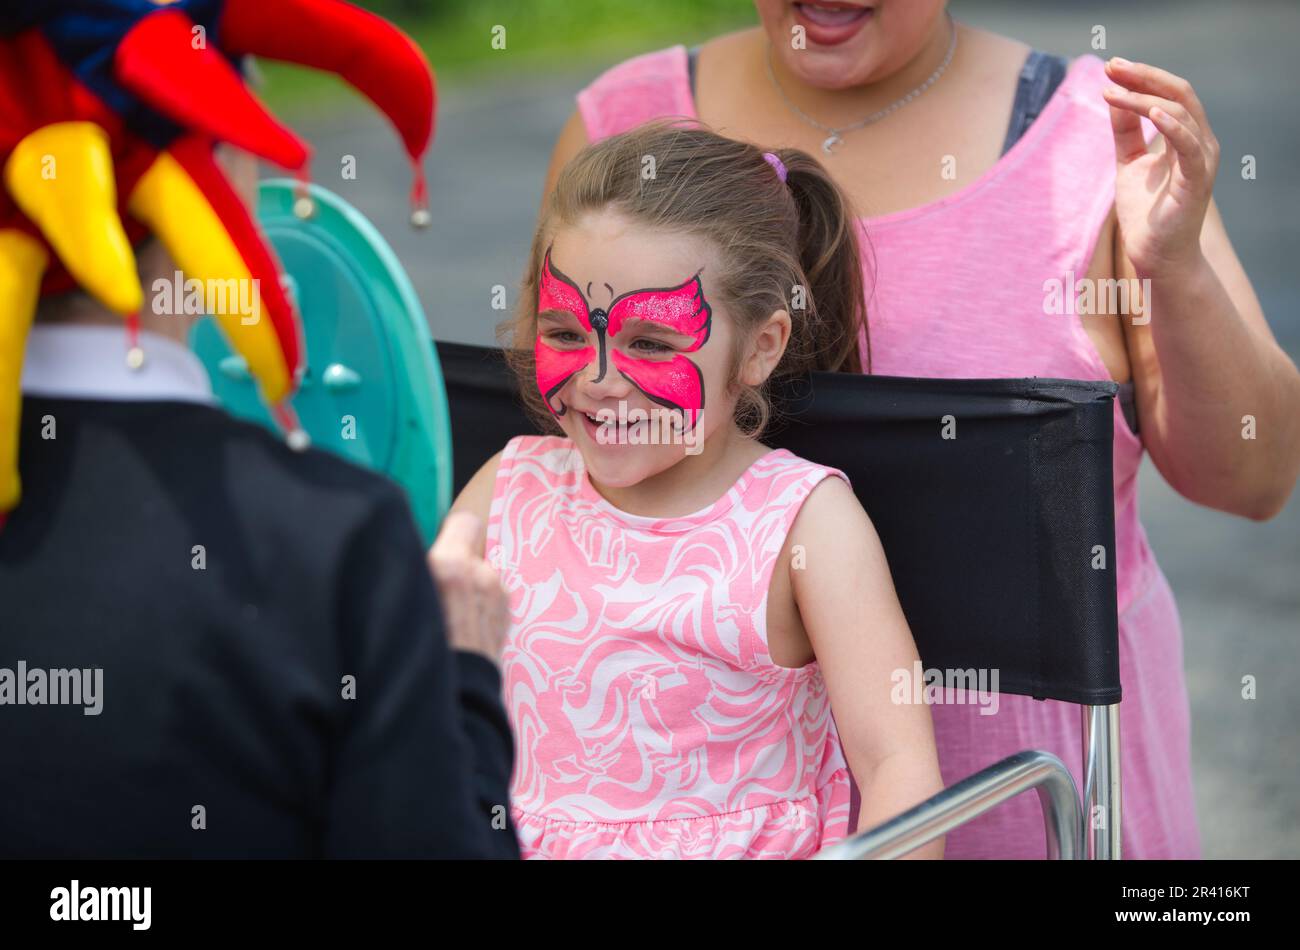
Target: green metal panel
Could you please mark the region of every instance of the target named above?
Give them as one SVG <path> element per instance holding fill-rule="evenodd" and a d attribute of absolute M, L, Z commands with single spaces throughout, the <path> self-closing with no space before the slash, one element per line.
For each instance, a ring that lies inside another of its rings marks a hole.
<path fill-rule="evenodd" d="M 452 449 L 445 389 L 423 310 L 407 276 L 388 244 L 364 216 L 336 195 L 316 185 L 309 186 L 316 213 L 304 221 L 293 214 L 296 182 L 277 178 L 260 184 L 258 218 L 282 262 L 287 286 L 302 315 L 306 358 L 304 376 L 292 403 L 313 444 L 390 476 L 404 487 L 426 542 L 431 542 L 451 501 Z M 196 326 L 190 344 L 208 369 L 218 400 L 233 414 L 277 431 L 242 358 L 233 353 L 213 320 L 204 317 Z"/>

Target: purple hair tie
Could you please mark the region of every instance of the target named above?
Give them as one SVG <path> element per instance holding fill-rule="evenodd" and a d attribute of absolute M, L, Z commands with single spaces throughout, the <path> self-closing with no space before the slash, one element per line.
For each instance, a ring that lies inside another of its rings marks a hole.
<path fill-rule="evenodd" d="M 787 178 L 787 170 L 785 166 L 778 156 L 771 152 L 764 152 L 763 157 L 775 170 L 781 182 L 784 184 Z"/>

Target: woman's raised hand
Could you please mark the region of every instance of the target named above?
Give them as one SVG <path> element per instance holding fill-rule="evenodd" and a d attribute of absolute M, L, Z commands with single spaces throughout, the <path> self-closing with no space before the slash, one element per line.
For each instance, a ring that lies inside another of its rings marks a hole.
<path fill-rule="evenodd" d="M 495 662 L 499 661 L 509 623 L 508 600 L 496 570 L 480 555 L 483 526 L 480 517 L 466 510 L 448 514 L 428 555 L 428 562 L 438 589 L 447 625 L 447 639 L 452 648 L 481 653 Z"/>
<path fill-rule="evenodd" d="M 1200 235 L 1211 198 L 1220 150 L 1202 105 L 1188 81 L 1162 69 L 1113 57 L 1106 65 L 1107 76 L 1117 85 L 1105 89 L 1104 96 L 1109 105 L 1117 157 L 1116 210 L 1125 250 L 1140 276 L 1166 275 L 1194 267 L 1200 260 Z M 1139 118 L 1147 117 L 1165 138 L 1163 151 L 1148 151 Z"/>

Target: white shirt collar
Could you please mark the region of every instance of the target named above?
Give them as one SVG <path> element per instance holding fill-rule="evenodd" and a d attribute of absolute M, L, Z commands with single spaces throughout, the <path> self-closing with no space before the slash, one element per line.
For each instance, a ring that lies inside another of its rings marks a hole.
<path fill-rule="evenodd" d="M 142 366 L 134 371 L 126 365 L 127 339 L 124 328 L 107 326 L 40 324 L 33 326 L 28 337 L 22 376 L 22 391 L 30 395 L 112 401 L 174 401 L 215 403 L 209 377 L 201 362 L 187 347 L 166 337 L 146 331 L 140 333 L 140 345 L 146 357 Z"/>

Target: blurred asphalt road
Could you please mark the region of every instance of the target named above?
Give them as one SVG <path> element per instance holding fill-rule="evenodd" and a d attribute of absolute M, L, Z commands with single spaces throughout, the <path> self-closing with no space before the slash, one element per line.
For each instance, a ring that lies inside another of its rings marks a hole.
<path fill-rule="evenodd" d="M 1258 524 L 1198 507 L 1174 495 L 1148 461 L 1143 477 L 1141 503 L 1150 539 L 1177 596 L 1184 621 L 1187 675 L 1192 702 L 1195 783 L 1206 857 L 1300 857 L 1300 499 L 1269 523 Z M 408 171 L 386 124 L 351 99 L 289 117 L 316 147 L 315 179 L 356 204 L 389 237 L 419 291 L 436 338 L 491 343 L 493 325 L 505 315 L 489 307 L 493 285 L 504 284 L 512 302 L 531 235 L 553 138 L 573 108 L 573 94 L 609 63 L 560 64 L 549 74 L 486 73 L 469 82 L 443 87 L 437 140 L 428 164 L 434 228 L 417 234 L 405 224 Z M 1294 257 L 1300 250 L 1300 114 L 1293 97 L 1300 80 L 1294 40 L 1300 35 L 1300 5 L 1293 0 L 1100 2 L 1061 3 L 953 0 L 957 17 L 1055 53 L 1086 54 L 1094 24 L 1106 26 L 1108 54 L 1153 62 L 1192 80 L 1223 146 L 1216 199 L 1276 334 L 1293 359 L 1300 361 L 1300 278 Z M 342 182 L 338 170 L 342 155 L 357 156 L 358 179 Z M 1247 182 L 1240 177 L 1241 155 L 1255 155 L 1259 177 Z M 1258 699 L 1241 699 L 1241 677 L 1257 677 Z"/>

